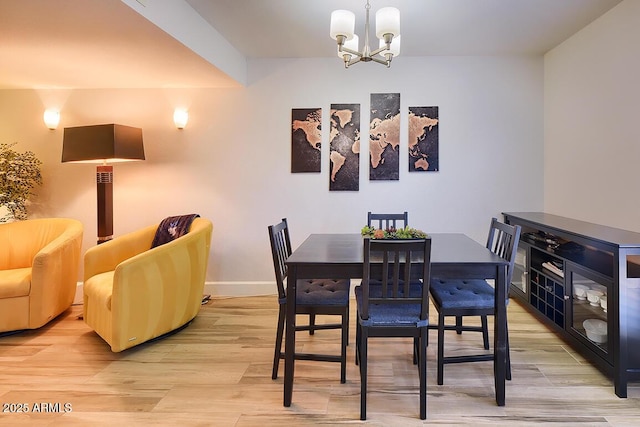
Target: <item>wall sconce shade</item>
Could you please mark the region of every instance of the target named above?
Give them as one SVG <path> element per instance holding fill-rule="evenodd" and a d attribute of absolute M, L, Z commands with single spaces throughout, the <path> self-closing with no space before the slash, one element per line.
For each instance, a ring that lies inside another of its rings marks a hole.
<path fill-rule="evenodd" d="M 138 128 L 114 124 L 106 124 L 102 125 L 95 125 L 64 128 L 62 162 L 80 162 L 99 163 L 128 161 L 145 159 L 142 135 L 142 129 Z"/>
<path fill-rule="evenodd" d="M 142 129 L 114 124 L 107 124 L 64 128 L 62 162 L 95 163 L 101 163 L 96 169 L 97 199 L 97 218 L 98 244 L 105 242 L 113 238 L 113 166 L 105 164 L 109 162 L 117 162 L 139 160 L 145 160 L 142 136 Z"/>
<path fill-rule="evenodd" d="M 188 121 L 188 113 L 186 110 L 180 109 L 175 109 L 173 117 L 175 126 L 179 129 L 183 129 L 186 125 Z"/>
<path fill-rule="evenodd" d="M 59 111 L 53 110 L 46 110 L 43 115 L 44 122 L 49 129 L 54 130 L 56 129 L 59 123 L 60 119 L 60 115 Z"/>

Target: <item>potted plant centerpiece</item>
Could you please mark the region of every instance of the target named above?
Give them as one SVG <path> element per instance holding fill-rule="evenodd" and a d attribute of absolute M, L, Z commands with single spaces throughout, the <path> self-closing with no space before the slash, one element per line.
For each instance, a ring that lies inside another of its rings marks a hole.
<path fill-rule="evenodd" d="M 403 228 L 376 229 L 375 227 L 365 226 L 361 230 L 361 236 L 373 239 L 424 239 L 428 237 L 426 233 L 420 230 L 407 226 Z"/>
<path fill-rule="evenodd" d="M 12 220 L 23 220 L 27 218 L 27 208 L 29 197 L 33 195 L 34 186 L 42 184 L 41 167 L 42 163 L 31 150 L 23 153 L 19 153 L 12 148 L 17 142 L 10 144 L 4 143 L 0 144 L 0 223 L 8 222 Z"/>

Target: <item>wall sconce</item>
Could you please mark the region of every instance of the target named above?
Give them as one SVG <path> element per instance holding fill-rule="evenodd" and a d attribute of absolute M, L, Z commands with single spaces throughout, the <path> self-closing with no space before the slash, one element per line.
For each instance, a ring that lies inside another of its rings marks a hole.
<path fill-rule="evenodd" d="M 59 123 L 60 119 L 60 115 L 59 111 L 55 110 L 46 110 L 43 116 L 44 122 L 49 129 L 54 130 L 56 129 Z"/>
<path fill-rule="evenodd" d="M 178 129 L 183 129 L 186 125 L 188 121 L 188 113 L 186 110 L 182 109 L 175 109 L 173 117 L 175 125 Z"/>

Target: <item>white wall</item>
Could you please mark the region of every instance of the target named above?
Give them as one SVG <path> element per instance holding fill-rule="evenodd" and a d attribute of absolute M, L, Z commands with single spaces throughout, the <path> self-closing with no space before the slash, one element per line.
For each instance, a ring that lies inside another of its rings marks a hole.
<path fill-rule="evenodd" d="M 40 190 L 32 216 L 66 216 L 80 219 L 85 225 L 84 250 L 96 243 L 95 166 L 60 163 L 63 127 L 113 122 L 143 128 L 147 161 L 114 166 L 115 236 L 159 221 L 166 216 L 195 212 L 212 219 L 215 227 L 207 281 L 220 286 L 219 293 L 257 292 L 250 284 L 262 285 L 267 292 L 273 292 L 273 276 L 266 227 L 286 216 L 290 223 L 294 247 L 312 232 L 358 232 L 366 221 L 366 211 L 409 211 L 411 225 L 429 232 L 463 232 L 484 243 L 490 217 L 505 211 L 542 210 L 543 203 L 543 62 L 542 57 L 454 57 L 398 58 L 389 70 L 376 64 L 359 64 L 346 71 L 338 59 L 249 61 L 248 86 L 240 89 L 148 90 L 0 91 L 0 142 L 19 141 L 18 149 L 31 149 L 43 160 L 45 184 Z M 369 182 L 366 150 L 369 96 L 375 93 L 400 92 L 402 117 L 400 181 Z M 328 192 L 328 114 L 331 103 L 361 103 L 363 140 L 359 192 Z M 440 106 L 440 173 L 407 173 L 407 109 L 411 106 Z M 290 174 L 291 108 L 323 107 L 323 161 L 321 174 Z M 62 119 L 59 129 L 51 132 L 42 124 L 42 111 L 52 103 L 60 103 Z M 175 130 L 171 117 L 176 105 L 188 105 L 191 118 L 185 130 Z"/>
<path fill-rule="evenodd" d="M 544 205 L 547 212 L 640 232 L 640 200 L 636 193 L 640 180 L 637 170 L 640 157 L 640 130 L 639 126 L 640 74 L 640 3 L 636 0 L 625 0 L 600 18 L 545 55 L 545 138 Z"/>

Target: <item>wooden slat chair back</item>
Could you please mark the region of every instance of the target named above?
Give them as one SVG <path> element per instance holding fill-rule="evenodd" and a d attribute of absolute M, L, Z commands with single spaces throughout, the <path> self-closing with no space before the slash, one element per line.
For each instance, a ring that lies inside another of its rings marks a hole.
<path fill-rule="evenodd" d="M 388 229 L 392 228 L 396 229 L 401 228 L 405 228 L 408 224 L 408 212 L 405 211 L 404 213 L 393 213 L 389 214 L 381 213 L 376 213 L 368 212 L 367 226 L 374 227 L 378 229 Z"/>

